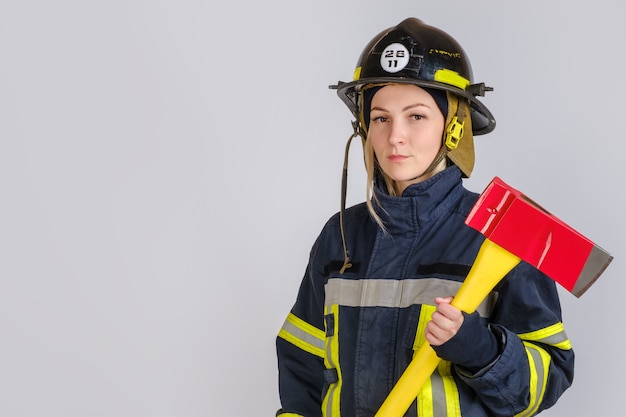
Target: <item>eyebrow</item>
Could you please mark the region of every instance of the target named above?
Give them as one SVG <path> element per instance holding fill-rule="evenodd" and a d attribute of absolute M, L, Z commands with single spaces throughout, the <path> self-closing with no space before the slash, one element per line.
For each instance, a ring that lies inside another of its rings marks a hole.
<path fill-rule="evenodd" d="M 430 106 L 427 105 L 423 103 L 416 103 L 407 106 L 402 109 L 403 112 L 416 107 L 425 107 L 430 109 Z M 381 107 L 375 106 L 377 107 L 372 107 L 370 110 L 370 112 L 375 110 L 384 111 L 389 111 L 386 109 Z"/>

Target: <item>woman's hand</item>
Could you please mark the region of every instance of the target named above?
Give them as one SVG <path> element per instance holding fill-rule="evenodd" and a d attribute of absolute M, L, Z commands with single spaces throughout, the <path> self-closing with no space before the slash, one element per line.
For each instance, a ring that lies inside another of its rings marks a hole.
<path fill-rule="evenodd" d="M 501 345 L 497 338 L 477 312 L 466 314 L 450 304 L 454 297 L 435 297 L 437 308 L 432 315 L 432 320 L 426 324 L 425 337 L 439 357 L 462 367 L 472 373 L 476 373 L 491 364 L 499 357 Z M 499 336 L 503 341 L 502 334 L 498 332 Z"/>
<path fill-rule="evenodd" d="M 464 316 L 462 312 L 450 304 L 453 299 L 452 295 L 447 297 L 436 297 L 435 302 L 437 306 L 437 310 L 432 315 L 431 321 L 427 323 L 425 333 L 426 340 L 433 346 L 439 346 L 446 342 L 456 335 L 464 321 Z"/>

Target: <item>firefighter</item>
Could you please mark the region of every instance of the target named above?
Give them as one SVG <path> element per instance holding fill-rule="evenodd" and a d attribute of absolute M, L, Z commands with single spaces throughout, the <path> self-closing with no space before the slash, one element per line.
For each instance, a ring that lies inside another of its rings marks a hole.
<path fill-rule="evenodd" d="M 281 408 L 276 415 L 311 417 L 373 417 L 418 349 L 428 341 L 442 361 L 407 411 L 407 416 L 530 416 L 552 406 L 573 381 L 574 353 L 562 322 L 560 303 L 554 281 L 523 261 L 501 281 L 474 314 L 465 314 L 450 303 L 469 270 L 485 237 L 463 223 L 479 195 L 464 188 L 463 179 L 470 177 L 474 163 L 474 136 L 491 132 L 495 127 L 495 118 L 479 98 L 491 90 L 482 83 L 474 83 L 470 61 L 457 41 L 446 33 L 415 18 L 409 18 L 375 36 L 360 54 L 352 81 L 333 86 L 354 117 L 352 135 L 346 148 L 346 157 L 352 138 L 361 138 L 367 175 L 366 202 L 345 208 L 346 180 L 342 184 L 341 210 L 330 218 L 314 243 L 296 300 L 277 336 L 277 347 Z"/>

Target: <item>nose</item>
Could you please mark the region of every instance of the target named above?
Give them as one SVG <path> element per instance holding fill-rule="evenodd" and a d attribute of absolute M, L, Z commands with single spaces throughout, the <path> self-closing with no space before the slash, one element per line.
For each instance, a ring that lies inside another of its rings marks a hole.
<path fill-rule="evenodd" d="M 388 140 L 391 145 L 398 145 L 406 143 L 406 131 L 405 127 L 401 121 L 396 118 L 394 118 L 390 123 L 389 136 Z"/>

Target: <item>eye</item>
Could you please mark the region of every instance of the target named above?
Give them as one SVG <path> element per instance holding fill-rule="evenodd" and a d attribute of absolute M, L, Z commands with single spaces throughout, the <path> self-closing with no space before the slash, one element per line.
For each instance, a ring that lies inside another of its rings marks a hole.
<path fill-rule="evenodd" d="M 371 119 L 373 122 L 377 122 L 382 123 L 387 121 L 388 119 L 387 117 L 383 116 L 378 116 Z"/>
<path fill-rule="evenodd" d="M 413 114 L 412 116 L 411 114 L 411 119 L 414 120 L 420 120 L 424 118 L 424 115 L 420 114 Z"/>

